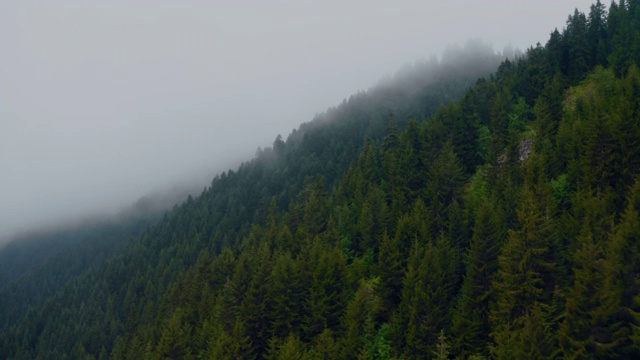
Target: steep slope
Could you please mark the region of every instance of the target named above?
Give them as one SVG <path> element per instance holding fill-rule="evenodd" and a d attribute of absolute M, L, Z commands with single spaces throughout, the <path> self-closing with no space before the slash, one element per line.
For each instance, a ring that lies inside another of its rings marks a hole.
<path fill-rule="evenodd" d="M 242 243 L 216 254 L 203 254 L 197 263 L 170 285 L 160 301 L 161 315 L 151 322 L 141 321 L 117 341 L 112 358 L 124 358 L 148 355 L 158 358 L 403 358 L 491 356 L 497 358 L 637 358 L 639 354 L 637 329 L 640 324 L 637 277 L 640 272 L 638 194 L 640 190 L 639 73 L 634 65 L 640 58 L 626 38 L 639 39 L 640 2 L 613 4 L 607 14 L 600 3 L 594 4 L 588 17 L 578 12 L 570 16 L 564 32 L 553 32 L 547 45 L 530 49 L 524 58 L 503 63 L 495 75 L 479 82 L 458 103 L 445 106 L 423 124 L 411 120 L 403 132 L 391 121 L 384 139 L 368 141 L 335 186 L 327 187 L 320 178 L 309 180 L 286 212 L 274 205 L 266 215 L 266 223 L 255 223 Z"/>
<path fill-rule="evenodd" d="M 619 2 L 607 9 L 598 1 L 587 15 L 575 11 L 562 32 L 554 31 L 545 46 L 531 47 L 522 58 L 503 62 L 492 76 L 479 80 L 454 103 L 447 102 L 433 112 L 416 104 L 437 104 L 448 82 L 434 82 L 420 91 L 374 91 L 354 97 L 293 133 L 285 142 L 279 138 L 252 161 L 213 180 L 211 187 L 173 210 L 120 255 L 82 277 L 3 336 L 1 352 L 9 358 L 199 358 L 420 359 L 431 356 L 439 358 L 639 358 L 640 296 L 640 73 L 634 64 L 640 62 L 640 1 Z"/>
<path fill-rule="evenodd" d="M 75 278 L 101 265 L 103 261 L 124 249 L 132 240 L 139 237 L 147 227 L 160 219 L 161 215 L 158 209 L 144 208 L 136 207 L 123 212 L 117 217 L 95 219 L 76 225 L 69 225 L 54 229 L 43 230 L 18 236 L 0 251 L 0 332 L 21 319 L 29 310 L 38 308 Z"/>
<path fill-rule="evenodd" d="M 430 116 L 438 106 L 459 96 L 477 77 L 494 70 L 500 58 L 490 50 L 470 43 L 465 61 L 417 64 L 410 84 L 400 76 L 365 93 L 358 94 L 292 133 L 285 143 L 278 136 L 272 148 L 258 151 L 256 159 L 244 164 L 236 171 L 230 171 L 215 178 L 209 188 L 196 198 L 189 197 L 182 205 L 169 211 L 159 223 L 149 229 L 121 253 L 79 277 L 72 278 L 64 289 L 41 308 L 33 311 L 3 336 L 0 352 L 8 357 L 66 357 L 77 358 L 86 353 L 99 357 L 111 351 L 117 336 L 133 331 L 131 322 L 149 324 L 164 316 L 164 310 L 158 301 L 167 290 L 167 286 L 175 281 L 204 254 L 218 254 L 224 249 L 239 246 L 254 224 L 263 223 L 268 210 L 279 211 L 295 205 L 299 192 L 310 184 L 308 178 L 322 175 L 326 185 L 335 184 L 356 157 L 366 136 L 379 140 L 384 134 L 390 113 L 410 114 L 421 119 Z M 13 286 L 19 288 L 22 283 L 14 282 Z M 27 288 L 19 291 L 29 294 Z"/>

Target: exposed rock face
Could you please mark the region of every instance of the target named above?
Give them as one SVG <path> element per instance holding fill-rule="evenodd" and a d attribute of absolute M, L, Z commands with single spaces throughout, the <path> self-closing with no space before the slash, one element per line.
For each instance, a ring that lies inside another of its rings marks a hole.
<path fill-rule="evenodd" d="M 522 163 L 528 158 L 532 150 L 533 144 L 533 139 L 531 138 L 526 138 L 521 141 L 519 148 L 519 162 Z"/>
<path fill-rule="evenodd" d="M 533 147 L 533 137 L 529 137 L 524 139 L 520 142 L 518 154 L 518 159 L 520 164 L 524 163 L 528 158 L 532 151 Z M 497 160 L 497 164 L 501 166 L 506 163 L 508 156 L 506 150 Z"/>

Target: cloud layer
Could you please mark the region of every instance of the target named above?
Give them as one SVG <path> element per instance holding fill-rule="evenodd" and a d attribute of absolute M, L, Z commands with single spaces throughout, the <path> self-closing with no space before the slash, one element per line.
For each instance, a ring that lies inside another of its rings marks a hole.
<path fill-rule="evenodd" d="M 174 1 L 164 0 L 96 2 L 75 0 L 46 1 L 12 0 L 0 2 L 0 138 L 0 238 L 24 230 L 105 211 L 114 211 L 150 191 L 183 182 L 207 184 L 212 175 L 251 157 L 257 147 L 271 144 L 277 134 L 287 135 L 293 128 L 356 91 L 363 90 L 407 63 L 441 53 L 450 44 L 462 44 L 469 38 L 482 38 L 501 50 L 508 43 L 523 49 L 539 41 L 544 43 L 554 27 L 562 27 L 574 7 L 587 12 L 590 1 L 581 0 L 428 2 L 415 0 L 389 1 Z"/>

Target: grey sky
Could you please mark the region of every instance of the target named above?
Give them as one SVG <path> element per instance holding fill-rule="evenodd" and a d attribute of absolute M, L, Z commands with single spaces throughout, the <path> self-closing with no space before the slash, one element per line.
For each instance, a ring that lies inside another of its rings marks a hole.
<path fill-rule="evenodd" d="M 501 50 L 508 43 L 523 49 L 539 41 L 544 44 L 554 27 L 562 28 L 574 8 L 587 12 L 592 0 L 380 1 L 376 0 L 338 1 L 214 1 L 122 0 L 118 1 L 62 0 L 4 0 L 0 2 L 0 224 L 0 238 L 12 232 L 124 206 L 149 191 L 201 176 L 209 175 L 251 158 L 258 146 L 269 146 L 277 134 L 287 135 L 293 128 L 358 90 L 366 89 L 404 64 L 441 53 L 448 44 L 463 44 L 468 38 L 481 38 Z"/>

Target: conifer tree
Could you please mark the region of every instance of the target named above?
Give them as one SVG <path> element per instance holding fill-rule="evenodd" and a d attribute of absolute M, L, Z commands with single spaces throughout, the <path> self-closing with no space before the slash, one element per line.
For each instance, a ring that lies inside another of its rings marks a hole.
<path fill-rule="evenodd" d="M 435 355 L 435 359 L 440 360 L 445 360 L 449 358 L 449 345 L 446 341 L 446 338 L 444 334 L 444 330 L 441 330 L 439 335 L 438 338 L 438 342 L 436 346 L 436 350 L 432 352 Z"/>
<path fill-rule="evenodd" d="M 425 150 L 425 145 L 420 126 L 415 118 L 411 118 L 408 123 L 407 128 L 402 134 L 401 139 L 402 148 L 401 153 L 402 174 L 404 175 L 406 184 L 410 194 L 409 195 L 412 200 L 417 198 L 419 191 L 423 189 L 425 185 L 427 177 L 427 160 L 426 156 L 431 153 L 423 153 Z"/>
<path fill-rule="evenodd" d="M 554 286 L 554 272 L 556 268 L 554 257 L 554 242 L 552 227 L 550 194 L 538 156 L 534 154 L 528 159 L 527 176 L 518 210 L 519 228 L 515 230 L 509 230 L 508 239 L 502 248 L 499 258 L 499 269 L 493 285 L 496 292 L 496 306 L 491 312 L 492 336 L 495 344 L 492 351 L 497 358 L 509 358 L 514 356 L 518 342 L 522 337 L 522 332 L 534 307 L 540 304 L 550 304 Z"/>
<path fill-rule="evenodd" d="M 586 74 L 590 67 L 590 47 L 588 41 L 587 30 L 587 20 L 585 15 L 576 9 L 573 14 L 567 21 L 567 26 L 565 32 L 564 39 L 567 43 L 569 63 L 568 74 L 570 79 L 575 82 L 580 80 Z"/>
<path fill-rule="evenodd" d="M 554 335 L 550 325 L 546 322 L 548 315 L 544 305 L 540 303 L 535 303 L 530 312 L 523 319 L 523 328 L 515 334 L 512 352 L 505 354 L 501 353 L 502 348 L 499 350 L 497 358 L 510 358 L 512 355 L 514 359 L 524 359 L 541 360 L 553 358 L 557 352 Z"/>
<path fill-rule="evenodd" d="M 302 305 L 304 298 L 304 291 L 301 274 L 300 264 L 294 260 L 288 252 L 279 255 L 275 258 L 273 268 L 269 276 L 267 290 L 269 318 L 270 322 L 269 331 L 272 337 L 282 338 L 291 333 L 296 333 L 298 329 L 304 311 Z"/>
<path fill-rule="evenodd" d="M 412 249 L 407 272 L 404 282 L 401 310 L 403 314 L 402 322 L 406 340 L 405 355 L 412 359 L 419 358 L 435 349 L 439 329 L 443 329 L 449 322 L 450 316 L 449 305 L 454 295 L 453 283 L 455 270 L 453 264 L 453 252 L 445 237 L 441 236 L 435 241 L 429 242 L 425 246 L 421 246 L 416 243 Z"/>
<path fill-rule="evenodd" d="M 182 309 L 177 309 L 172 316 L 163 332 L 155 352 L 155 358 L 164 360 L 165 359 L 195 359 L 189 344 L 190 334 L 191 331 L 188 326 L 182 322 Z"/>
<path fill-rule="evenodd" d="M 378 291 L 381 298 L 381 311 L 388 321 L 391 312 L 400 301 L 401 297 L 402 281 L 404 273 L 407 254 L 403 254 L 401 245 L 398 241 L 398 237 L 388 235 L 386 230 L 383 235 L 382 241 L 379 249 L 377 267 L 377 272 L 380 278 L 380 286 Z"/>
<path fill-rule="evenodd" d="M 242 320 L 246 330 L 252 341 L 253 352 L 258 354 L 266 349 L 269 337 L 268 296 L 267 285 L 272 266 L 271 259 L 271 252 L 268 243 L 264 242 L 260 246 L 256 251 L 250 253 L 253 260 L 256 263 L 252 269 L 252 278 L 249 284 L 239 309 L 239 315 Z"/>
<path fill-rule="evenodd" d="M 309 276 L 308 294 L 305 303 L 305 314 L 302 327 L 305 339 L 312 339 L 326 329 L 334 329 L 339 325 L 340 317 L 345 306 L 345 293 L 346 263 L 342 252 L 338 248 L 329 250 L 316 243 L 311 250 L 308 266 Z"/>
<path fill-rule="evenodd" d="M 489 311 L 489 305 L 493 299 L 491 282 L 498 268 L 498 253 L 505 236 L 502 221 L 490 200 L 486 199 L 477 211 L 470 247 L 467 256 L 467 268 L 452 322 L 453 350 L 457 355 L 466 357 L 472 354 L 482 354 L 489 355 L 486 346 L 489 339 L 488 335 L 490 331 L 488 315 Z"/>
<path fill-rule="evenodd" d="M 576 204 L 576 210 L 585 212 L 582 222 L 582 228 L 576 240 L 578 248 L 573 257 L 574 280 L 573 285 L 567 297 L 563 321 L 559 329 L 559 337 L 564 357 L 568 359 L 578 359 L 601 354 L 598 344 L 601 340 L 602 334 L 606 333 L 606 322 L 611 310 L 604 294 L 604 251 L 613 223 L 613 217 L 611 213 L 611 206 L 607 206 L 605 196 L 592 196 L 581 200 L 581 204 Z"/>
<path fill-rule="evenodd" d="M 478 130 L 480 125 L 480 118 L 477 112 L 476 103 L 476 91 L 470 90 L 460 101 L 459 115 L 455 117 L 453 140 L 453 144 L 457 155 L 467 174 L 473 174 L 476 168 L 481 162 L 479 146 Z"/>
<path fill-rule="evenodd" d="M 325 190 L 324 182 L 322 178 L 318 178 L 312 183 L 310 179 L 308 180 L 303 193 L 305 195 L 306 201 L 304 207 L 303 229 L 305 234 L 309 236 L 313 236 L 322 232 L 326 228 L 328 205 L 328 196 Z"/>
<path fill-rule="evenodd" d="M 377 295 L 376 290 L 378 278 L 370 280 L 361 280 L 360 285 L 353 299 L 347 306 L 344 318 L 345 337 L 341 340 L 342 354 L 342 358 L 346 359 L 350 359 L 354 358 L 365 349 L 366 345 L 373 340 L 375 329 L 375 321 L 380 304 L 380 300 Z"/>
<path fill-rule="evenodd" d="M 269 341 L 269 347 L 264 357 L 267 360 L 301 360 L 306 358 L 306 346 L 296 335 L 291 334 L 284 339 L 274 338 Z"/>
<path fill-rule="evenodd" d="M 438 156 L 429 168 L 428 175 L 428 182 L 425 190 L 427 198 L 430 202 L 429 207 L 431 211 L 430 218 L 434 225 L 433 229 L 437 233 L 446 231 L 449 217 L 449 213 L 450 207 L 453 202 L 460 194 L 465 178 L 464 171 L 454 151 L 451 141 L 447 141 Z"/>
<path fill-rule="evenodd" d="M 640 220 L 640 180 L 639 178 L 631 189 L 627 199 L 628 204 L 619 223 L 615 228 L 607 252 L 604 289 L 608 308 L 613 310 L 608 320 L 608 332 L 611 336 L 601 341 L 606 345 L 603 352 L 609 356 L 632 358 L 640 356 L 640 344 L 639 340 L 640 316 L 640 283 L 638 279 L 640 272 Z"/>
<path fill-rule="evenodd" d="M 217 327 L 217 329 L 212 335 L 208 343 L 207 352 L 209 359 L 219 360 L 232 359 L 255 359 L 256 355 L 252 351 L 251 341 L 244 328 L 241 321 L 237 319 L 228 332 L 221 326 Z"/>
<path fill-rule="evenodd" d="M 338 345 L 334 339 L 333 332 L 329 329 L 325 329 L 322 333 L 315 337 L 312 342 L 312 346 L 309 352 L 309 360 L 331 360 L 339 358 L 339 349 Z"/>
<path fill-rule="evenodd" d="M 596 65 L 607 66 L 607 36 L 606 32 L 607 28 L 606 19 L 606 6 L 598 0 L 593 4 L 591 5 L 588 17 L 588 39 L 590 47 L 590 67 L 595 67 Z"/>

